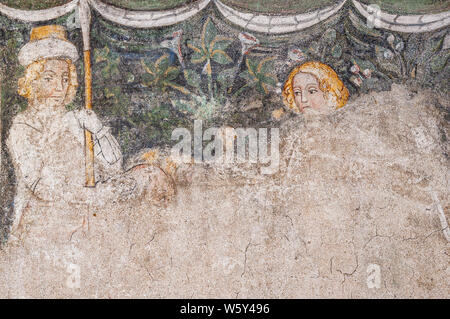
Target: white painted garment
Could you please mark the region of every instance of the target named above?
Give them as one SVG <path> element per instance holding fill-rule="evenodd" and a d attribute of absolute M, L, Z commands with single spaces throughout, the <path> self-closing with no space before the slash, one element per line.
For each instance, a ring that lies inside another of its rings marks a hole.
<path fill-rule="evenodd" d="M 140 191 L 132 177 L 126 176 L 122 169 L 122 156 L 119 145 L 110 132 L 110 128 L 105 126 L 97 127 L 93 133 L 95 159 L 94 163 L 96 184 L 95 188 L 85 188 L 85 141 L 83 124 L 83 117 L 84 111 L 67 111 L 63 109 L 53 109 L 45 108 L 38 110 L 30 106 L 27 110 L 17 115 L 13 121 L 7 142 L 16 172 L 17 190 L 14 203 L 15 207 L 15 218 L 14 225 L 18 223 L 29 198 L 33 197 L 46 202 L 73 204 L 78 204 L 82 203 L 101 206 L 106 202 L 116 199 L 123 193 L 137 195 Z"/>

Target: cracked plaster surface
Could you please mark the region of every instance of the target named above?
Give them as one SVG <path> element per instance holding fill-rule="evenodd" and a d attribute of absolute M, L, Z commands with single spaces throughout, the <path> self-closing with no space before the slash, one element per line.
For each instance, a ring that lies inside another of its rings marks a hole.
<path fill-rule="evenodd" d="M 427 91 L 415 93 L 403 86 L 395 85 L 390 92 L 373 93 L 355 98 L 344 108 L 327 117 L 305 120 L 299 116 L 287 120 L 281 125 L 280 168 L 279 173 L 261 178 L 258 167 L 250 165 L 192 165 L 179 170 L 180 178 L 175 199 L 168 206 L 158 207 L 139 202 L 105 205 L 102 209 L 64 204 L 50 206 L 36 200 L 30 202 L 19 230 L 0 251 L 0 297 L 115 297 L 230 298 L 300 298 L 304 297 L 383 298 L 424 298 L 449 296 L 450 246 L 439 218 L 439 206 L 449 219 L 448 121 L 444 118 L 448 101 Z M 370 264 L 379 266 L 379 287 L 369 288 Z"/>

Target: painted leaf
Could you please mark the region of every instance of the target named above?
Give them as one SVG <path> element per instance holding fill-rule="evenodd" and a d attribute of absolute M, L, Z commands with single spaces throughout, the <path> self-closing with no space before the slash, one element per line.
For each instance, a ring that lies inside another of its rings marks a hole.
<path fill-rule="evenodd" d="M 149 83 L 154 81 L 155 80 L 155 76 L 151 74 L 147 73 L 144 73 L 142 76 L 142 82 L 145 83 Z"/>
<path fill-rule="evenodd" d="M 400 77 L 401 75 L 401 70 L 399 65 L 394 63 L 392 63 L 386 60 L 378 60 L 379 65 L 381 70 L 387 72 L 393 73 L 395 76 Z"/>
<path fill-rule="evenodd" d="M 169 66 L 170 62 L 169 60 L 169 56 L 166 54 L 165 54 L 158 59 L 155 64 L 158 69 L 162 72 L 165 72 Z"/>
<path fill-rule="evenodd" d="M 261 82 L 268 84 L 272 86 L 275 86 L 277 82 L 277 80 L 274 75 L 268 74 L 258 74 L 258 76 Z"/>
<path fill-rule="evenodd" d="M 187 89 L 181 86 L 170 81 L 165 81 L 164 85 L 165 84 L 167 86 L 177 90 L 183 93 L 184 94 L 188 95 L 191 93 Z"/>
<path fill-rule="evenodd" d="M 315 41 L 311 43 L 309 49 L 308 47 L 308 52 L 313 55 L 320 55 L 320 44 L 317 42 Z"/>
<path fill-rule="evenodd" d="M 258 63 L 255 61 L 251 59 L 247 58 L 246 61 L 247 66 L 248 70 L 251 75 L 256 76 L 255 73 L 258 66 Z"/>
<path fill-rule="evenodd" d="M 188 41 L 187 44 L 187 46 L 195 52 L 200 53 L 202 53 L 202 51 L 200 47 L 201 46 L 199 46 L 195 44 L 190 41 Z"/>
<path fill-rule="evenodd" d="M 275 57 L 267 57 L 269 58 L 265 58 L 259 62 L 258 66 L 256 70 L 258 73 L 262 73 L 264 74 L 273 72 L 273 62 L 275 59 Z"/>
<path fill-rule="evenodd" d="M 344 29 L 348 40 L 357 48 L 364 49 L 370 49 L 371 47 L 371 45 L 359 40 L 359 39 L 350 32 L 349 29 L 348 24 Z"/>
<path fill-rule="evenodd" d="M 107 57 L 109 52 L 109 48 L 107 47 L 106 47 L 102 49 L 94 49 L 94 59 L 96 63 L 97 63 L 108 60 L 107 59 Z"/>
<path fill-rule="evenodd" d="M 194 87 L 197 88 L 200 86 L 201 80 L 200 75 L 196 72 L 193 70 L 189 69 L 185 69 L 184 71 L 184 75 L 186 80 L 188 84 L 189 85 Z"/>
<path fill-rule="evenodd" d="M 128 73 L 127 78 L 127 83 L 131 83 L 134 82 L 135 78 L 134 74 L 130 73 Z"/>
<path fill-rule="evenodd" d="M 223 65 L 231 63 L 233 61 L 224 51 L 218 50 L 214 50 L 212 56 L 212 60 L 218 63 Z"/>
<path fill-rule="evenodd" d="M 334 58 L 339 59 L 342 55 L 343 51 L 341 46 L 342 45 L 338 44 L 336 45 L 331 49 L 331 53 Z"/>
<path fill-rule="evenodd" d="M 444 68 L 447 63 L 450 56 L 450 52 L 448 51 L 446 52 L 442 52 L 439 54 L 433 57 L 430 62 L 431 70 L 435 73 L 439 72 L 440 71 Z"/>
<path fill-rule="evenodd" d="M 112 76 L 119 76 L 120 74 L 120 70 L 119 72 L 118 65 L 114 63 L 111 65 L 110 74 Z"/>
<path fill-rule="evenodd" d="M 206 60 L 206 56 L 202 53 L 204 52 L 196 52 L 196 51 L 192 54 L 191 59 L 192 63 L 196 64 L 201 63 Z"/>
<path fill-rule="evenodd" d="M 170 100 L 173 106 L 177 109 L 184 113 L 188 112 L 189 113 L 194 113 L 194 111 L 186 100 Z"/>
<path fill-rule="evenodd" d="M 433 53 L 438 52 L 443 46 L 443 42 L 444 44 L 445 37 L 440 37 L 442 38 L 432 38 L 430 42 L 430 47 Z"/>
<path fill-rule="evenodd" d="M 232 83 L 234 79 L 233 79 L 235 72 L 235 68 L 232 68 L 224 70 L 218 74 L 217 79 L 218 82 L 223 85 L 230 84 Z"/>
<path fill-rule="evenodd" d="M 323 35 L 321 40 L 326 43 L 329 44 L 331 44 L 335 42 L 336 38 L 336 31 L 333 29 L 329 29 L 325 31 L 324 35 Z"/>
<path fill-rule="evenodd" d="M 217 50 L 215 49 L 225 51 L 232 42 L 232 39 L 226 37 L 220 36 L 216 36 L 212 41 L 210 45 L 210 51 Z"/>
<path fill-rule="evenodd" d="M 178 77 L 178 76 L 180 72 L 178 68 L 174 66 L 171 66 L 166 70 L 165 75 L 166 79 L 169 80 L 173 80 Z"/>
<path fill-rule="evenodd" d="M 248 70 L 242 72 L 238 75 L 242 78 L 248 81 L 249 82 L 254 82 L 255 79 L 250 74 Z"/>
<path fill-rule="evenodd" d="M 267 94 L 268 90 L 267 92 L 267 88 L 265 88 L 263 83 L 259 82 L 258 83 L 256 86 L 257 91 L 262 94 Z"/>
<path fill-rule="evenodd" d="M 144 60 L 141 60 L 141 64 L 145 71 L 150 74 L 156 74 L 156 71 L 153 64 L 151 63 L 147 64 Z"/>
<path fill-rule="evenodd" d="M 206 50 L 209 50 L 210 46 L 211 43 L 216 36 L 217 34 L 217 30 L 212 21 L 211 18 L 208 17 L 207 21 L 206 21 L 203 29 L 202 38 L 206 47 Z"/>

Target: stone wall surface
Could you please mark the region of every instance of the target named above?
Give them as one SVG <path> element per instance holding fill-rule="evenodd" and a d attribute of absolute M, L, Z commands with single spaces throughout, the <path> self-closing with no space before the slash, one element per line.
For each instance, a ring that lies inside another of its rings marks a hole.
<path fill-rule="evenodd" d="M 281 167 L 277 175 L 261 176 L 258 166 L 216 164 L 179 167 L 177 194 L 174 201 L 163 206 L 151 206 L 142 202 L 108 205 L 100 209 L 81 205 L 49 205 L 39 201 L 30 201 L 20 226 L 0 252 L 0 297 L 122 297 L 297 298 L 301 297 L 386 298 L 417 298 L 448 297 L 450 248 L 448 226 L 443 225 L 441 213 L 449 220 L 448 100 L 431 91 L 417 90 L 394 84 L 391 91 L 365 94 L 351 100 L 346 107 L 328 116 L 316 118 L 288 117 L 281 119 Z M 378 282 L 371 279 L 375 271 L 380 276 Z"/>

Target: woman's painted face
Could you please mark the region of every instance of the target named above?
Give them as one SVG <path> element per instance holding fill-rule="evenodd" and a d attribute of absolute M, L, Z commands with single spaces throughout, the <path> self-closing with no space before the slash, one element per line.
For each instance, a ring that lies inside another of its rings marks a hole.
<path fill-rule="evenodd" d="M 293 80 L 293 91 L 295 99 L 294 101 L 300 112 L 304 113 L 311 110 L 316 111 L 322 111 L 326 109 L 327 103 L 324 97 L 324 93 L 320 90 L 318 81 L 315 76 L 308 73 L 301 73 L 296 74 Z"/>
<path fill-rule="evenodd" d="M 34 91 L 39 102 L 48 106 L 59 106 L 63 104 L 69 87 L 69 67 L 67 62 L 63 60 L 52 59 L 45 62 L 44 69 L 34 84 L 35 86 Z"/>

